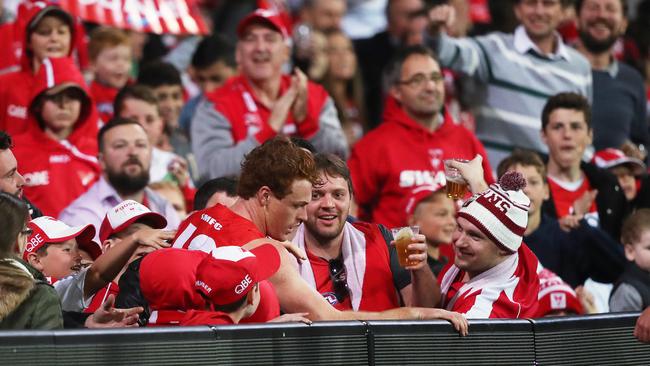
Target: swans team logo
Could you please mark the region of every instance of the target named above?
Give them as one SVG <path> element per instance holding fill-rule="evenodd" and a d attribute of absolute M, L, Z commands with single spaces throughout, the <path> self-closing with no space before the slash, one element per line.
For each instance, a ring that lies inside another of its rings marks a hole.
<path fill-rule="evenodd" d="M 444 170 L 444 167 L 442 166 L 443 158 L 443 153 L 442 149 L 429 149 L 428 151 L 432 168 L 437 171 L 438 170 Z"/>

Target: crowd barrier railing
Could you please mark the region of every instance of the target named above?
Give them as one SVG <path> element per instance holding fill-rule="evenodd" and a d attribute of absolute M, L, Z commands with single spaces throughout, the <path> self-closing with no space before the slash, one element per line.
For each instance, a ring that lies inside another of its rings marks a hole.
<path fill-rule="evenodd" d="M 527 320 L 474 320 L 470 322 L 470 336 L 460 337 L 447 321 L 318 322 L 311 325 L 299 324 L 274 324 L 164 328 L 42 331 L 0 331 L 0 365 L 9 365 L 286 365 L 650 365 L 650 345 L 640 343 L 633 336 L 633 328 L 639 313 L 621 313 L 574 317 L 550 318 Z"/>

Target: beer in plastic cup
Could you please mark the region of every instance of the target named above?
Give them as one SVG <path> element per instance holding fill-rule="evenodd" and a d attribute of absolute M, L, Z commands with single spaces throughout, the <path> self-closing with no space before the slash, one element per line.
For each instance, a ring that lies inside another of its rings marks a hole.
<path fill-rule="evenodd" d="M 398 257 L 399 264 L 401 267 L 405 267 L 417 264 L 412 261 L 407 260 L 410 254 L 417 254 L 417 251 L 408 249 L 408 245 L 411 244 L 411 239 L 419 233 L 419 226 L 407 226 L 405 227 L 400 227 L 391 229 L 393 236 Z"/>
<path fill-rule="evenodd" d="M 448 159 L 444 161 L 446 184 L 446 193 L 449 198 L 456 200 L 464 198 L 468 191 L 468 187 L 467 183 L 460 173 L 457 169 L 450 166 L 449 162 L 453 160 L 465 163 L 470 161 L 463 159 Z"/>

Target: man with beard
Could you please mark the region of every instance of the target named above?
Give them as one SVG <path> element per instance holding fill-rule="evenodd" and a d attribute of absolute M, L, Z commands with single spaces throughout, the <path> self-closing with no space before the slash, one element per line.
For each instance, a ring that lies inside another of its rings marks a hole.
<path fill-rule="evenodd" d="M 307 220 L 298 229 L 292 242 L 307 253 L 307 259 L 299 264 L 299 271 L 303 279 L 320 293 L 331 305 L 340 310 L 382 311 L 400 306 L 400 301 L 407 306 L 435 307 L 439 300 L 439 287 L 427 263 L 426 245 L 424 235 L 417 235 L 409 247 L 415 254 L 409 255 L 410 265 L 402 269 L 398 263 L 395 247 L 389 245 L 394 238 L 387 229 L 380 225 L 357 221 L 352 224 L 347 222 L 352 196 L 352 184 L 348 168 L 340 158 L 330 154 L 319 154 L 314 157 L 321 181 L 313 187 L 311 200 L 307 205 Z"/>
<path fill-rule="evenodd" d="M 486 182 L 492 183 L 493 179 L 483 146 L 470 131 L 454 122 L 449 113 L 442 108 L 445 97 L 443 78 L 440 67 L 430 50 L 423 46 L 412 46 L 398 52 L 388 76 L 391 87 L 384 107 L 384 122 L 357 142 L 348 161 L 360 217 L 364 221 L 382 224 L 391 227 L 406 226 L 405 197 L 410 195 L 414 189 L 427 185 L 444 185 L 444 160 L 453 158 L 472 159 L 478 154 L 483 156 L 483 167 Z"/>
<path fill-rule="evenodd" d="M 531 149 L 540 152 L 548 152 L 539 135 L 541 112 L 547 99 L 551 96 L 561 92 L 574 92 L 591 99 L 592 91 L 592 77 L 588 61 L 576 51 L 564 44 L 556 30 L 564 16 L 564 11 L 573 2 L 569 0 L 513 0 L 514 13 L 521 24 L 515 30 L 513 34 L 493 33 L 477 37 L 457 39 L 448 36 L 443 29 L 453 26 L 455 19 L 454 9 L 448 5 L 435 6 L 429 13 L 430 25 L 430 44 L 439 57 L 441 66 L 470 75 L 477 83 L 481 96 L 471 103 L 476 112 L 476 135 L 486 147 L 491 164 L 496 165 L 516 147 Z"/>
<path fill-rule="evenodd" d="M 18 171 L 18 166 L 17 161 L 11 149 L 13 146 L 12 137 L 3 131 L 0 131 L 0 192 L 8 193 L 20 198 L 28 205 L 29 214 L 32 219 L 42 216 L 42 214 L 40 210 L 31 204 L 23 194 L 23 187 L 26 183 L 24 178 Z"/>
<path fill-rule="evenodd" d="M 164 216 L 168 223 L 167 229 L 176 229 L 181 221 L 171 204 L 147 187 L 149 180 L 149 171 L 151 160 L 151 147 L 146 132 L 138 122 L 129 119 L 115 118 L 101 128 L 98 135 L 99 154 L 98 158 L 101 169 L 101 177 L 88 191 L 70 204 L 60 215 L 60 220 L 72 226 L 84 224 L 92 224 L 99 228 L 107 211 L 124 200 L 130 199 L 142 204 L 151 210 Z"/>
<path fill-rule="evenodd" d="M 577 15 L 580 40 L 576 49 L 585 56 L 591 64 L 593 80 L 592 124 L 593 128 L 593 145 L 598 150 L 609 148 L 620 148 L 626 141 L 638 145 L 643 152 L 647 147 L 649 140 L 646 118 L 646 95 L 642 76 L 633 68 L 616 60 L 613 54 L 614 44 L 625 32 L 628 24 L 625 16 L 627 9 L 626 0 L 579 0 L 575 3 Z"/>

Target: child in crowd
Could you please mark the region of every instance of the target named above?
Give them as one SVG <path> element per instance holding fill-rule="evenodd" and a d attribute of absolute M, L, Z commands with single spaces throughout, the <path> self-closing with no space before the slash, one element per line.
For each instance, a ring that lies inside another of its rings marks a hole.
<path fill-rule="evenodd" d="M 99 245 L 93 241 L 96 229 L 91 225 L 70 227 L 64 223 L 51 217 L 43 216 L 29 222 L 28 227 L 31 231 L 22 258 L 46 276 L 59 295 L 64 311 L 80 312 L 90 307 L 92 312 L 101 306 L 106 297 L 100 295 L 98 299 L 94 299 L 94 295 L 104 288 L 119 275 L 129 260 L 133 260 L 143 254 L 170 245 L 165 241 L 173 239 L 173 232 L 150 231 L 137 234 L 129 231 L 128 240 L 124 240 L 124 245 L 115 246 L 119 241 L 104 241 L 105 255 Z M 143 209 L 137 208 L 112 216 L 103 223 L 99 238 L 106 239 L 111 235 L 111 230 L 120 231 L 124 229 L 120 225 L 127 227 L 143 215 L 133 218 L 133 212 L 140 213 Z M 148 223 L 152 222 L 152 227 L 157 227 L 166 222 L 162 216 L 147 212 L 147 216 L 141 220 Z M 80 248 L 91 254 L 95 263 L 85 268 L 81 268 Z M 124 211 L 134 207 L 133 201 L 125 201 L 119 207 Z M 120 220 L 126 215 L 131 215 L 125 220 Z M 152 220 L 149 216 L 155 216 Z"/>
<path fill-rule="evenodd" d="M 91 186 L 99 177 L 100 169 L 97 158 L 98 151 L 97 140 L 97 118 L 92 101 L 85 87 L 83 77 L 71 58 L 45 58 L 34 80 L 29 107 L 29 120 L 26 132 L 14 137 L 13 153 L 20 164 L 21 172 L 26 181 L 24 191 L 31 201 L 42 210 L 45 215 L 57 217 L 62 210 Z"/>
<path fill-rule="evenodd" d="M 91 225 L 71 227 L 62 222 L 47 216 L 42 216 L 27 223 L 30 233 L 22 255 L 24 260 L 45 275 L 49 283 L 54 285 L 61 300 L 63 311 L 81 311 L 89 305 L 92 295 L 104 285 L 101 275 L 97 271 L 100 267 L 92 266 L 82 269 L 78 248 L 83 248 L 94 260 L 101 255 L 101 248 L 92 240 L 95 234 L 95 228 Z"/>
<path fill-rule="evenodd" d="M 125 86 L 129 81 L 129 76 L 132 60 L 132 55 L 130 39 L 126 32 L 116 28 L 106 27 L 97 27 L 91 34 L 88 49 L 93 75 L 93 80 L 90 86 L 90 93 L 96 104 L 100 119 L 104 122 L 108 122 L 113 116 L 113 102 L 119 90 Z"/>
<path fill-rule="evenodd" d="M 639 209 L 627 218 L 622 228 L 622 235 L 621 240 L 624 245 L 626 257 L 629 261 L 625 271 L 618 280 L 613 290 L 609 303 L 611 312 L 632 311 L 642 311 L 650 305 L 650 209 Z"/>
<path fill-rule="evenodd" d="M 632 156 L 628 156 L 621 150 L 613 148 L 609 148 L 596 152 L 591 162 L 599 167 L 607 170 L 617 177 L 619 184 L 623 191 L 628 202 L 635 208 L 650 207 L 650 200 L 648 197 L 648 193 L 650 182 L 647 173 L 647 167 L 642 160 Z"/>
<path fill-rule="evenodd" d="M 138 83 L 150 87 L 155 95 L 157 101 L 160 114 L 164 123 L 163 133 L 155 146 L 165 151 L 173 152 L 185 159 L 189 170 L 191 179 L 195 181 L 198 179 L 198 171 L 195 159 L 191 149 L 188 136 L 185 133 L 179 126 L 179 117 L 181 109 L 184 104 L 184 96 L 180 73 L 175 67 L 168 63 L 162 62 L 154 62 L 146 65 L 141 69 L 138 78 Z"/>
<path fill-rule="evenodd" d="M 624 264 L 623 254 L 619 243 L 602 230 L 589 225 L 584 218 L 578 221 L 576 226 L 568 231 L 563 229 L 558 221 L 543 211 L 542 204 L 549 195 L 549 189 L 546 178 L 546 167 L 540 157 L 535 152 L 523 150 L 515 150 L 511 155 L 502 160 L 498 167 L 497 172 L 500 177 L 509 171 L 516 171 L 522 174 L 528 184 L 523 190 L 530 200 L 530 208 L 528 212 L 528 225 L 525 231 L 523 240 L 536 255 L 543 266 L 555 273 L 573 288 L 583 285 L 588 278 L 607 283 L 614 282 L 623 270 Z M 603 311 L 606 307 L 606 295 L 602 295 L 600 299 L 599 310 Z"/>
<path fill-rule="evenodd" d="M 624 218 L 629 212 L 629 206 L 615 176 L 593 164 L 582 162 L 582 158 L 588 146 L 592 144 L 593 132 L 591 122 L 591 108 L 587 99 L 581 95 L 574 93 L 560 93 L 549 98 L 542 112 L 542 125 L 541 134 L 543 142 L 548 148 L 547 179 L 549 190 L 549 198 L 544 201 L 543 208 L 544 213 L 559 220 L 565 229 L 578 227 L 580 219 L 585 218 L 590 225 L 598 227 L 607 232 L 614 238 L 620 237 L 620 229 Z"/>
<path fill-rule="evenodd" d="M 420 234 L 424 235 L 426 239 L 428 256 L 427 261 L 433 273 L 437 276 L 448 264 L 454 260 L 454 253 L 451 244 L 452 240 L 452 236 L 456 228 L 456 207 L 454 201 L 450 198 L 446 196 L 445 190 L 439 187 L 427 186 L 422 186 L 414 189 L 406 205 L 406 211 L 409 225 L 415 225 L 419 227 Z"/>
<path fill-rule="evenodd" d="M 175 182 L 167 180 L 169 181 L 164 181 L 156 182 L 149 184 L 149 187 L 172 204 L 172 205 L 178 214 L 180 219 L 183 220 L 187 217 L 187 208 L 185 198 L 182 190 L 178 186 Z"/>
<path fill-rule="evenodd" d="M 179 115 L 184 103 L 184 92 L 180 72 L 173 65 L 163 62 L 153 62 L 146 65 L 141 69 L 137 79 L 138 84 L 146 85 L 152 89 L 157 100 L 161 116 L 164 123 L 166 136 L 162 136 L 163 140 L 159 141 L 158 146 L 164 150 L 171 151 L 180 148 L 175 143 L 176 134 L 180 133 L 178 122 Z"/>
<path fill-rule="evenodd" d="M 560 316 L 571 315 L 580 315 L 585 313 L 579 298 L 576 292 L 558 276 L 550 270 L 543 268 L 539 274 L 540 282 L 540 289 L 538 297 L 538 311 L 536 317 Z"/>
<path fill-rule="evenodd" d="M 108 211 L 102 222 L 99 233 L 99 238 L 102 244 L 103 251 L 107 253 L 122 252 L 126 249 L 125 256 L 121 260 L 122 266 L 114 279 L 100 290 L 98 292 L 84 312 L 93 312 L 99 308 L 111 294 L 116 296 L 119 292 L 118 283 L 128 264 L 148 253 L 159 248 L 167 247 L 170 245 L 165 241 L 173 239 L 174 232 L 161 230 L 167 226 L 167 220 L 161 215 L 150 210 L 145 206 L 133 200 L 125 200 Z"/>
<path fill-rule="evenodd" d="M 211 36 L 203 38 L 194 52 L 188 72 L 193 82 L 198 85 L 201 93 L 187 102 L 180 113 L 179 124 L 185 134 L 189 136 L 190 132 L 191 121 L 194 115 L 199 102 L 205 99 L 204 96 L 222 85 L 227 79 L 236 74 L 235 48 L 233 43 L 222 35 L 216 34 Z"/>
<path fill-rule="evenodd" d="M 13 136 L 25 131 L 28 125 L 28 108 L 31 101 L 32 86 L 42 63 L 45 58 L 65 57 L 71 55 L 74 49 L 75 31 L 74 21 L 71 15 L 57 6 L 48 5 L 44 2 L 26 2 L 24 9 L 24 15 L 18 20 L 17 27 L 24 26 L 20 31 L 24 33 L 20 70 L 0 76 L 0 128 Z M 10 45 L 3 45 L 3 47 L 10 47 Z"/>

